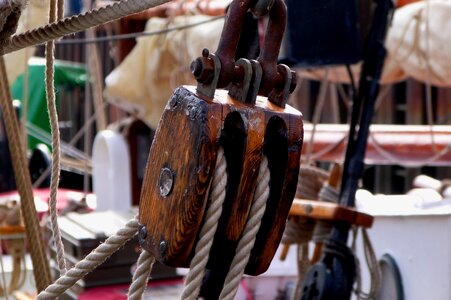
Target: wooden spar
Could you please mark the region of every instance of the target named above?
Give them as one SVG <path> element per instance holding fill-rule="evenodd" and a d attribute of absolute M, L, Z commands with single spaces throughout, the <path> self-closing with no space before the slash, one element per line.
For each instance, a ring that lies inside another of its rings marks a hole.
<path fill-rule="evenodd" d="M 370 130 L 371 134 L 368 140 L 365 162 L 369 164 L 392 164 L 411 165 L 448 166 L 451 162 L 451 126 L 447 125 L 439 126 L 433 126 L 433 130 L 431 133 L 431 127 L 424 125 L 371 125 Z M 348 125 L 342 124 L 317 124 L 314 137 L 312 159 L 322 161 L 339 161 L 343 160 L 346 147 L 346 137 L 348 133 Z M 313 126 L 312 124 L 304 124 L 304 142 L 309 143 L 311 137 Z M 306 151 L 309 147 L 304 147 L 302 151 Z"/>

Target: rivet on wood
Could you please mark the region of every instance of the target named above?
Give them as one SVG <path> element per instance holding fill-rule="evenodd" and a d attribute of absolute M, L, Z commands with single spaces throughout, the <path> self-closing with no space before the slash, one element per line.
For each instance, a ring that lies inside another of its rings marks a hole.
<path fill-rule="evenodd" d="M 142 225 L 139 230 L 138 235 L 139 242 L 141 245 L 144 244 L 147 237 L 147 229 L 145 225 Z"/>

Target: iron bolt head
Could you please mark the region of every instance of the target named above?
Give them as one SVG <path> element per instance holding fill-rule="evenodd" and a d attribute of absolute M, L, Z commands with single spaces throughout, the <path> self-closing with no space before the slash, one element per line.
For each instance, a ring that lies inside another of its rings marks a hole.
<path fill-rule="evenodd" d="M 139 230 L 138 233 L 138 240 L 141 246 L 143 246 L 145 243 L 147 236 L 147 229 L 145 225 L 142 225 Z"/>

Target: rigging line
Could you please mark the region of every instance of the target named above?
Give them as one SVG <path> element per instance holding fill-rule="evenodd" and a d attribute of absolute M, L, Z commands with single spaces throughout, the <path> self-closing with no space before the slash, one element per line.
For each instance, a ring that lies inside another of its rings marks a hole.
<path fill-rule="evenodd" d="M 52 141 L 51 145 L 52 149 L 50 188 L 49 198 L 48 202 L 50 219 L 51 232 L 56 250 L 56 260 L 60 277 L 66 273 L 67 267 L 61 235 L 57 218 L 57 211 L 56 207 L 58 190 L 61 170 L 60 153 L 61 149 L 60 144 L 60 133 L 56 103 L 55 85 L 54 80 L 55 75 L 54 71 L 55 49 L 54 40 L 49 40 L 45 46 L 45 82 L 46 100 Z M 48 19 L 50 23 L 57 21 L 62 16 L 62 12 L 58 15 L 58 9 L 63 10 L 63 0 L 50 0 L 49 14 Z"/>
<path fill-rule="evenodd" d="M 320 120 L 324 106 L 327 94 L 329 84 L 328 80 L 329 76 L 329 68 L 327 68 L 322 79 L 319 94 L 317 98 L 317 104 L 313 113 L 312 122 L 313 127 L 312 130 L 309 143 L 308 144 L 305 162 L 308 164 L 311 162 L 311 156 L 313 149 L 314 138 L 316 133 L 316 127 Z"/>
<path fill-rule="evenodd" d="M 83 134 L 86 130 L 88 126 L 92 126 L 91 125 L 96 119 L 96 114 L 93 114 L 85 123 L 81 129 L 75 134 L 73 138 L 69 141 L 68 146 L 71 147 L 81 138 Z M 35 188 L 41 184 L 49 174 L 50 170 L 49 166 L 33 184 L 34 189 Z M 103 107 L 98 108 L 101 110 L 105 109 L 107 106 L 108 102 L 104 102 L 102 106 Z"/>
<path fill-rule="evenodd" d="M 88 160 L 92 159 L 90 157 L 80 150 L 64 142 L 61 142 L 61 149 L 63 153 L 73 157 L 76 158 L 83 160 Z M 49 134 L 36 126 L 29 123 L 27 123 L 27 128 L 29 131 L 29 135 L 42 141 L 43 142 L 50 144 L 51 142 L 51 138 Z"/>
<path fill-rule="evenodd" d="M 351 66 L 348 64 L 346 64 L 346 68 L 350 81 L 350 83 L 352 94 L 350 98 L 354 100 L 357 94 L 357 89 L 356 84 L 353 73 L 352 74 Z"/>
<path fill-rule="evenodd" d="M 97 9 L 92 10 L 88 12 L 66 18 L 57 22 L 54 22 L 24 33 L 12 36 L 4 47 L 0 48 L 0 53 L 4 54 L 19 50 L 31 46 L 41 44 L 48 41 L 57 39 L 67 35 L 86 30 L 88 28 L 97 26 L 108 23 L 126 16 L 140 12 L 145 10 L 171 1 L 172 0 L 122 0 Z"/>
<path fill-rule="evenodd" d="M 435 150 L 434 148 L 433 152 L 435 152 L 433 156 L 421 162 L 417 162 L 403 163 L 401 161 L 398 157 L 387 150 L 385 150 L 382 145 L 381 146 L 374 135 L 370 134 L 369 138 L 372 142 L 372 144 L 377 151 L 386 159 L 390 162 L 398 165 L 404 167 L 414 167 L 418 168 L 421 167 L 426 166 L 433 163 L 438 159 L 444 155 L 451 151 L 451 143 L 450 143 L 440 151 Z"/>
<path fill-rule="evenodd" d="M 346 133 L 343 137 L 339 139 L 336 143 L 332 144 L 331 145 L 311 154 L 311 159 L 312 161 L 316 160 L 320 160 L 323 156 L 334 150 L 347 140 L 348 136 L 348 133 Z"/>
<path fill-rule="evenodd" d="M 434 152 L 437 152 L 437 146 L 435 141 L 435 137 L 433 128 L 434 124 L 433 115 L 432 98 L 431 75 L 430 52 L 430 40 L 429 42 L 430 34 L 430 28 L 429 24 L 430 14 L 430 9 L 429 0 L 426 0 L 426 17 L 425 24 L 426 46 L 426 52 L 424 56 L 426 64 L 426 104 L 427 122 L 429 126 L 430 130 L 432 148 L 433 148 Z"/>
<path fill-rule="evenodd" d="M 182 30 L 205 24 L 213 22 L 220 19 L 224 19 L 225 16 L 216 16 L 218 17 L 213 17 L 209 19 L 184 25 L 176 26 L 170 28 L 158 30 L 147 32 L 141 32 L 125 34 L 114 35 L 101 37 L 80 39 L 65 39 L 54 42 L 57 45 L 78 44 L 95 43 L 117 41 L 127 39 L 131 39 L 141 37 L 165 34 L 173 31 Z"/>
<path fill-rule="evenodd" d="M 339 92 L 340 98 L 341 98 L 343 103 L 348 111 L 351 109 L 352 101 L 349 95 L 345 92 L 343 84 L 338 83 L 337 85 L 336 83 L 338 94 Z"/>
<path fill-rule="evenodd" d="M 384 85 L 386 86 L 382 86 L 378 96 L 376 100 L 375 107 L 376 110 L 381 106 L 388 97 L 388 96 L 391 91 L 391 85 Z"/>

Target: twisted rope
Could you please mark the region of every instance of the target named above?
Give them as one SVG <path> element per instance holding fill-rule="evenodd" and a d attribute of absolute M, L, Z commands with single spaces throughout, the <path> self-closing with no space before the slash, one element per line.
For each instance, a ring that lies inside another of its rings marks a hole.
<path fill-rule="evenodd" d="M 269 196 L 269 192 L 270 172 L 268 166 L 268 161 L 266 157 L 264 157 L 260 165 L 257 181 L 258 183 L 254 195 L 254 199 L 242 236 L 239 241 L 237 247 L 236 252 L 225 280 L 223 289 L 221 292 L 219 299 L 229 300 L 233 300 L 237 291 L 239 284 L 244 273 L 245 268 L 250 256 L 252 248 L 254 247 L 256 236 L 259 230 L 264 213 L 266 208 L 266 204 Z"/>
<path fill-rule="evenodd" d="M 137 268 L 133 276 L 132 283 L 129 289 L 128 294 L 128 300 L 141 300 L 149 278 L 149 276 L 152 270 L 153 265 L 155 262 L 155 258 L 147 251 L 143 249 L 139 257 L 137 264 Z"/>
<path fill-rule="evenodd" d="M 361 271 L 360 262 L 357 256 L 355 256 L 356 270 L 356 285 L 354 291 L 356 295 L 358 300 L 370 300 L 375 299 L 376 295 L 379 290 L 381 283 L 381 272 L 379 264 L 377 259 L 370 239 L 366 229 L 362 228 L 363 249 L 366 261 L 370 275 L 370 288 L 368 292 L 364 292 L 362 289 Z M 356 243 L 358 228 L 353 228 L 353 236 L 352 249 L 354 254 L 356 249 Z"/>
<path fill-rule="evenodd" d="M 52 165 L 50 189 L 49 205 L 50 221 L 53 239 L 56 247 L 56 258 L 60 274 L 63 275 L 66 271 L 66 264 L 64 254 L 64 247 L 61 238 L 60 230 L 58 225 L 56 205 L 58 188 L 60 176 L 60 136 L 56 103 L 54 80 L 54 51 L 55 45 L 53 40 L 46 43 L 45 51 L 46 64 L 45 73 L 45 83 L 47 102 L 47 107 L 49 116 L 52 139 Z M 49 23 L 54 22 L 57 17 L 57 9 L 59 9 L 55 0 L 50 0 L 49 19 Z"/>
<path fill-rule="evenodd" d="M 123 17 L 148 9 L 168 2 L 172 0 L 123 0 L 113 4 L 86 12 L 79 15 L 69 17 L 57 22 L 54 22 L 45 26 L 13 36 L 1 50 L 0 48 L 0 54 L 4 54 L 22 49 L 31 46 L 36 45 L 84 30 L 93 27 L 116 20 Z"/>
<path fill-rule="evenodd" d="M 34 276 L 37 290 L 41 292 L 51 281 L 50 270 L 42 238 L 42 234 L 39 226 L 36 209 L 34 203 L 31 180 L 28 170 L 26 157 L 22 144 L 22 139 L 18 139 L 17 135 L 20 131 L 18 123 L 12 103 L 12 100 L 7 79 L 6 69 L 3 56 L 0 57 L 0 77 L 1 89 L 0 106 L 2 107 L 8 141 L 10 149 L 15 178 L 19 194 L 21 198 L 20 205 L 27 233 L 28 240 L 33 242 L 33 247 L 29 247 L 32 260 Z"/>
<path fill-rule="evenodd" d="M 320 168 L 315 167 L 310 165 L 300 166 L 300 170 L 298 178 L 298 183 L 296 191 L 296 197 L 304 199 L 308 199 L 315 200 L 318 198 L 318 194 L 323 186 L 324 182 L 328 179 L 329 175 L 328 172 Z"/>
<path fill-rule="evenodd" d="M 198 296 L 205 270 L 205 268 L 209 258 L 209 254 L 217 227 L 219 219 L 222 213 L 222 208 L 225 197 L 225 192 L 227 183 L 226 168 L 226 162 L 223 149 L 219 148 L 217 156 L 215 172 L 212 181 L 212 189 L 209 198 L 210 203 L 205 216 L 205 222 L 201 229 L 198 242 L 195 249 L 195 254 L 190 264 L 190 270 L 185 280 L 185 287 L 181 299 L 195 300 Z"/>
<path fill-rule="evenodd" d="M 291 219 L 287 221 L 285 229 L 282 238 L 281 242 L 284 244 L 303 244 L 307 243 L 312 239 L 313 231 L 315 226 L 315 222 L 304 218 L 300 219 L 296 218 L 297 219 Z"/>
<path fill-rule="evenodd" d="M 139 226 L 137 218 L 135 217 L 127 222 L 124 228 L 120 229 L 112 236 L 107 239 L 104 243 L 100 245 L 72 268 L 70 269 L 54 283 L 49 286 L 36 297 L 39 300 L 55 299 L 81 279 L 104 262 L 109 257 L 119 249 L 137 233 Z"/>

